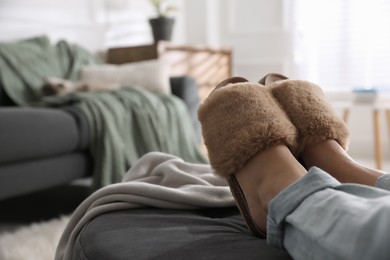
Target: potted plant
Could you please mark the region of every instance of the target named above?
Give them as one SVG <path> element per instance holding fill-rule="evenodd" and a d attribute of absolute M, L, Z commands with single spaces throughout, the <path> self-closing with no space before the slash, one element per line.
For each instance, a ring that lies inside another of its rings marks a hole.
<path fill-rule="evenodd" d="M 170 41 L 172 37 L 172 33 L 175 20 L 171 17 L 167 16 L 172 12 L 176 10 L 175 6 L 171 4 L 166 0 L 150 0 L 151 3 L 156 11 L 157 17 L 149 19 L 149 22 L 151 26 L 153 35 L 154 42 L 158 42 L 160 40 L 165 40 Z"/>

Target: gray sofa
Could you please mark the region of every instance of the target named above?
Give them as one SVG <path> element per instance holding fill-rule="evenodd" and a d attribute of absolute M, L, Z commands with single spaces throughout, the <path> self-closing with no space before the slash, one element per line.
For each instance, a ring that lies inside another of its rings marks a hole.
<path fill-rule="evenodd" d="M 77 108 L 70 106 L 58 108 L 44 108 L 18 107 L 9 99 L 0 86 L 0 201 L 9 198 L 65 184 L 77 179 L 91 175 L 92 159 L 88 153 L 89 141 L 89 127 L 85 117 Z M 200 128 L 196 116 L 196 111 L 199 104 L 199 99 L 197 93 L 197 86 L 194 80 L 189 77 L 170 78 L 172 93 L 182 99 L 186 104 L 190 112 L 197 140 L 200 141 Z"/>

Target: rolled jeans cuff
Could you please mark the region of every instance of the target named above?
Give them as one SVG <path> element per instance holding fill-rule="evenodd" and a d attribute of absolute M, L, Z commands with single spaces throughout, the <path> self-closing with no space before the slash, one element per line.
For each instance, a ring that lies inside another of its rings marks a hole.
<path fill-rule="evenodd" d="M 267 225 L 267 240 L 268 244 L 284 249 L 283 244 L 285 218 L 295 210 L 305 199 L 314 193 L 324 189 L 340 185 L 341 183 L 324 171 L 316 167 L 311 167 L 307 174 L 295 182 L 291 184 L 270 201 L 268 210 Z"/>

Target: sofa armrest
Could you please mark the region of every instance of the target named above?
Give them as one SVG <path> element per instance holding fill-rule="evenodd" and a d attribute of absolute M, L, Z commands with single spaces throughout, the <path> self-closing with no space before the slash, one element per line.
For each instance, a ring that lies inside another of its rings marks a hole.
<path fill-rule="evenodd" d="M 200 124 L 197 115 L 197 111 L 200 104 L 200 101 L 198 93 L 198 86 L 194 79 L 188 76 L 184 76 L 182 77 L 172 77 L 170 80 L 172 94 L 180 98 L 184 101 L 188 108 L 191 116 L 191 120 L 193 125 L 196 142 L 201 143 L 201 135 Z"/>
<path fill-rule="evenodd" d="M 74 118 L 68 113 L 62 110 L 57 109 L 45 108 L 17 107 L 5 107 L 0 109 L 0 148 L 0 164 L 13 163 L 21 161 L 40 159 L 74 152 L 79 150 L 80 139 L 78 126 Z"/>

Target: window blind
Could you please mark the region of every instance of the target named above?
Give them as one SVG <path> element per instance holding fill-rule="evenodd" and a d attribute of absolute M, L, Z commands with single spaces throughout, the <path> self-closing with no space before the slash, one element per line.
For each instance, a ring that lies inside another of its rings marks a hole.
<path fill-rule="evenodd" d="M 322 87 L 330 89 L 347 89 L 359 87 L 369 88 L 373 87 L 378 89 L 390 91 L 390 0 L 296 0 L 293 5 L 294 65 L 293 76 L 297 78 L 304 78 L 319 83 Z"/>

